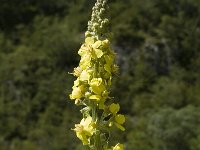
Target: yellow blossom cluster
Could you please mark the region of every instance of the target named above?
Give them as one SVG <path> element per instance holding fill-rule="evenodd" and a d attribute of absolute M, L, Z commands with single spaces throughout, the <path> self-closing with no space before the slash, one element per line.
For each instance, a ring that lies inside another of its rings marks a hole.
<path fill-rule="evenodd" d="M 92 117 L 86 117 L 88 118 L 83 118 L 80 123 L 81 124 L 76 124 L 75 127 L 75 129 L 73 129 L 76 133 L 77 137 L 83 142 L 83 145 L 86 145 L 90 143 L 90 138 L 88 138 L 92 136 L 94 132 L 95 124 L 96 123 L 92 122 Z"/>
<path fill-rule="evenodd" d="M 77 78 L 74 82 L 72 93 L 70 95 L 70 99 L 75 100 L 75 103 L 79 105 L 86 105 L 89 110 L 92 101 L 96 105 L 98 109 L 104 111 L 104 117 L 112 115 L 107 122 L 107 127 L 111 127 L 114 125 L 123 131 L 126 129 L 122 126 L 125 121 L 124 115 L 118 113 L 120 109 L 119 104 L 112 103 L 110 104 L 104 104 L 111 99 L 109 96 L 109 92 L 108 90 L 111 85 L 112 78 L 113 74 L 116 74 L 118 69 L 117 65 L 114 64 L 115 55 L 113 51 L 111 50 L 109 40 L 105 39 L 106 40 L 96 40 L 91 37 L 87 37 L 84 44 L 81 47 L 78 53 L 81 57 L 81 59 L 78 67 L 74 69 L 73 73 Z M 82 141 L 84 145 L 90 144 L 91 138 L 96 130 L 97 130 L 95 125 L 97 120 L 92 120 L 91 114 L 86 114 L 87 118 L 83 118 L 80 124 L 76 124 L 74 130 L 78 138 Z M 112 148 L 115 150 L 122 149 L 123 146 L 119 145 L 119 144 Z M 105 125 L 106 120 L 103 120 Z"/>
<path fill-rule="evenodd" d="M 111 51 L 108 40 L 102 40 L 104 41 L 99 40 L 95 41 L 96 40 L 91 37 L 87 37 L 89 38 L 86 38 L 85 42 L 81 47 L 78 53 L 81 57 L 81 59 L 78 67 L 74 69 L 74 73 L 73 73 L 77 78 L 77 79 L 74 83 L 72 94 L 71 93 L 70 98 L 78 101 L 86 99 L 89 100 L 96 101 L 99 105 L 101 110 L 105 108 L 104 103 L 105 101 L 108 97 L 108 93 L 107 88 L 111 85 L 112 73 L 116 73 L 117 67 L 116 65 L 113 65 L 114 58 L 115 54 Z"/>
<path fill-rule="evenodd" d="M 118 143 L 110 148 L 109 143 L 109 139 L 110 131 L 112 127 L 116 127 L 123 131 L 126 129 L 123 126 L 125 120 L 125 116 L 119 113 L 120 109 L 119 103 L 113 103 L 113 98 L 109 96 L 109 89 L 111 85 L 113 75 L 118 73 L 118 66 L 114 63 L 115 59 L 115 54 L 111 48 L 109 39 L 104 37 L 104 32 L 106 36 L 107 34 L 105 27 L 106 25 L 107 27 L 108 19 L 101 17 L 104 16 L 106 0 L 98 0 L 93 8 L 92 18 L 90 22 L 89 20 L 88 30 L 85 35 L 86 36 L 85 41 L 80 48 L 78 52 L 81 58 L 79 64 L 79 66 L 74 69 L 73 74 L 77 78 L 74 82 L 72 89 L 72 93 L 70 95 L 70 99 L 75 101 L 75 104 L 83 106 L 81 113 L 83 114 L 83 118 L 79 124 L 76 124 L 74 130 L 78 138 L 82 141 L 83 145 L 87 145 L 92 150 L 123 150 L 123 144 Z"/>

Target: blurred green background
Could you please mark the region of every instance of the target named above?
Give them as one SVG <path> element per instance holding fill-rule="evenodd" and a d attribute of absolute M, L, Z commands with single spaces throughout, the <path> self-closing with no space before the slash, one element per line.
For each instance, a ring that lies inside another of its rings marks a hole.
<path fill-rule="evenodd" d="M 118 53 L 117 62 L 120 67 L 120 77 L 115 77 L 111 91 L 117 102 L 121 103 L 121 112 L 127 115 L 126 132 L 116 131 L 113 137 L 117 140 L 112 142 L 122 141 L 125 145 L 125 150 L 200 150 L 200 31 L 200 0 L 109 0 L 109 12 L 111 20 L 111 29 L 114 35 L 112 41 L 113 49 Z M 68 72 L 72 72 L 74 67 L 78 65 L 79 59 L 77 52 L 84 39 L 84 33 L 87 28 L 87 22 L 90 18 L 91 9 L 96 0 L 1 0 L 0 5 L 0 150 L 79 150 L 83 149 L 80 142 L 71 129 L 81 118 L 79 108 L 74 106 L 74 102 L 69 100 L 68 96 L 71 91 L 74 79 Z"/>

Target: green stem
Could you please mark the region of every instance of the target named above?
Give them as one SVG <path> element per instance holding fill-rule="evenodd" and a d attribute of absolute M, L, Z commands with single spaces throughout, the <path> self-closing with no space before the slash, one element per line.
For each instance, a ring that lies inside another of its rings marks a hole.
<path fill-rule="evenodd" d="M 97 112 L 97 104 L 94 102 L 92 102 L 91 106 L 92 104 L 92 118 L 93 120 L 96 124 L 96 132 L 94 134 L 94 144 L 95 150 L 102 150 L 101 140 L 100 135 L 100 130 L 98 129 L 99 123 L 99 118 Z"/>
<path fill-rule="evenodd" d="M 96 107 L 95 102 L 91 102 L 92 104 L 92 116 L 93 122 L 96 122 L 97 116 L 96 111 Z"/>
<path fill-rule="evenodd" d="M 94 134 L 94 146 L 95 150 L 102 150 L 101 140 L 100 136 L 99 123 L 99 119 L 97 111 L 97 103 L 93 101 L 91 103 L 92 108 L 91 106 L 92 110 L 92 119 L 94 123 L 95 121 L 96 125 L 96 132 Z M 98 62 L 95 62 L 94 67 L 94 71 L 93 78 L 96 78 L 97 77 L 98 67 Z"/>
<path fill-rule="evenodd" d="M 97 131 L 96 134 L 96 149 L 98 150 L 102 150 L 101 140 L 100 135 L 100 131 Z"/>

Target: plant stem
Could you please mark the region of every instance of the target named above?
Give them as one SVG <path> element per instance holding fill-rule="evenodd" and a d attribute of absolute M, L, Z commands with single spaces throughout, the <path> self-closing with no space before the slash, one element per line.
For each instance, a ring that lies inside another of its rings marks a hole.
<path fill-rule="evenodd" d="M 91 102 L 92 104 L 92 118 L 95 123 L 97 118 L 96 110 L 96 106 L 95 102 Z"/>
<path fill-rule="evenodd" d="M 99 122 L 99 119 L 97 118 L 99 118 L 96 110 L 97 108 L 97 104 L 94 102 L 92 102 L 92 118 L 93 120 L 96 124 L 96 132 L 94 134 L 94 144 L 95 150 L 102 150 L 101 140 L 100 135 L 100 130 L 98 128 L 99 124 L 98 126 Z"/>
<path fill-rule="evenodd" d="M 94 134 L 94 146 L 95 150 L 102 150 L 101 140 L 100 136 L 99 123 L 99 119 L 97 111 L 97 103 L 93 101 L 91 103 L 92 108 L 91 106 L 92 110 L 92 119 L 94 123 L 95 121 L 96 125 L 96 132 Z M 96 78 L 97 77 L 98 67 L 98 62 L 95 62 L 94 67 L 94 71 L 93 78 Z"/>
<path fill-rule="evenodd" d="M 102 150 L 101 140 L 100 136 L 100 132 L 99 129 L 96 133 L 96 146 L 97 150 Z"/>

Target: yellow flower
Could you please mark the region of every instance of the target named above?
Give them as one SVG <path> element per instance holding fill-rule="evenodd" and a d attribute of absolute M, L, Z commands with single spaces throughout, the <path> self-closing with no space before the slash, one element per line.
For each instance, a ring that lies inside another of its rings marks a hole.
<path fill-rule="evenodd" d="M 115 117 L 115 121 L 120 124 L 123 124 L 125 121 L 125 116 L 121 114 L 117 114 Z"/>
<path fill-rule="evenodd" d="M 89 136 L 92 136 L 94 132 L 94 123 L 92 121 L 92 117 L 90 116 L 86 117 L 88 118 L 83 118 L 80 123 L 80 126 L 81 124 L 84 128 L 85 134 Z"/>
<path fill-rule="evenodd" d="M 80 99 L 82 97 L 82 93 L 80 87 L 75 87 L 72 92 L 72 94 L 70 94 L 70 99 Z"/>
<path fill-rule="evenodd" d="M 120 109 L 120 108 L 119 104 L 112 103 L 109 107 L 109 109 L 111 113 L 116 114 Z"/>
<path fill-rule="evenodd" d="M 73 88 L 72 94 L 70 94 L 70 99 L 79 99 L 83 97 L 83 93 L 85 92 L 85 88 L 82 84 L 81 86 L 77 86 L 79 87 L 75 86 Z"/>
<path fill-rule="evenodd" d="M 103 85 L 103 81 L 102 78 L 94 78 L 90 81 L 89 85 L 90 85 L 93 92 L 98 95 L 101 95 L 102 92 L 106 90 L 106 88 L 104 84 Z"/>
<path fill-rule="evenodd" d="M 92 95 L 88 98 L 92 100 L 100 101 L 101 97 L 102 96 L 96 95 Z"/>
<path fill-rule="evenodd" d="M 82 57 L 87 54 L 88 54 L 89 50 L 87 45 L 85 44 L 83 44 L 80 49 L 79 48 L 78 54 Z"/>
<path fill-rule="evenodd" d="M 83 70 L 79 67 L 75 68 L 74 69 L 73 75 L 77 77 L 79 77 L 82 71 Z"/>
<path fill-rule="evenodd" d="M 94 50 L 97 58 L 101 58 L 103 55 L 104 54 L 102 50 L 101 49 L 102 41 L 99 40 L 97 41 L 93 44 L 92 43 L 92 47 Z"/>
<path fill-rule="evenodd" d="M 95 58 L 100 58 L 102 57 L 104 53 L 103 52 L 100 48 L 102 42 L 99 40 L 94 43 L 94 39 L 90 37 L 88 37 L 87 39 L 86 37 L 85 43 L 81 48 L 79 51 L 79 55 L 81 56 L 85 55 L 89 55 L 91 57 L 97 59 Z"/>
<path fill-rule="evenodd" d="M 116 127 L 123 131 L 126 129 L 121 125 L 125 122 L 125 116 L 120 114 L 117 114 L 115 117 L 115 122 L 113 123 L 117 126 Z"/>
<path fill-rule="evenodd" d="M 91 64 L 91 55 L 83 55 L 81 58 L 79 65 L 83 71 L 84 70 L 87 69 Z"/>
<path fill-rule="evenodd" d="M 86 117 L 88 118 L 83 118 L 80 123 L 81 124 L 76 124 L 75 127 L 75 129 L 73 129 L 76 133 L 77 137 L 83 142 L 83 145 L 85 145 L 89 144 L 90 140 L 90 138 L 93 134 L 95 129 L 94 126 L 95 125 L 93 121 L 92 122 L 92 117 L 90 116 Z"/>
<path fill-rule="evenodd" d="M 91 86 L 100 86 L 101 85 L 103 80 L 101 79 L 103 78 L 93 78 L 90 83 Z"/>
<path fill-rule="evenodd" d="M 109 127 L 113 126 L 114 123 L 116 127 L 123 131 L 125 131 L 125 128 L 121 125 L 124 124 L 125 120 L 125 116 L 120 114 L 116 114 L 118 115 L 114 115 L 114 120 L 110 120 L 109 123 Z"/>
<path fill-rule="evenodd" d="M 102 57 L 104 53 L 103 54 L 102 50 L 98 49 L 94 49 L 96 57 L 99 58 L 101 58 Z"/>
<path fill-rule="evenodd" d="M 88 81 L 89 80 L 91 75 L 88 71 L 85 70 L 84 69 L 80 75 L 80 80 L 83 81 Z"/>
<path fill-rule="evenodd" d="M 93 44 L 94 42 L 94 38 L 90 37 L 88 37 L 85 39 L 85 43 L 88 44 Z"/>
<path fill-rule="evenodd" d="M 99 40 L 95 42 L 95 43 L 91 46 L 95 49 L 99 48 L 102 44 L 102 41 Z"/>
<path fill-rule="evenodd" d="M 104 48 L 109 48 L 110 43 L 108 39 L 107 39 L 103 41 L 102 44 Z"/>
<path fill-rule="evenodd" d="M 74 86 L 73 87 L 79 86 L 80 81 L 78 77 L 77 80 L 74 81 Z"/>

